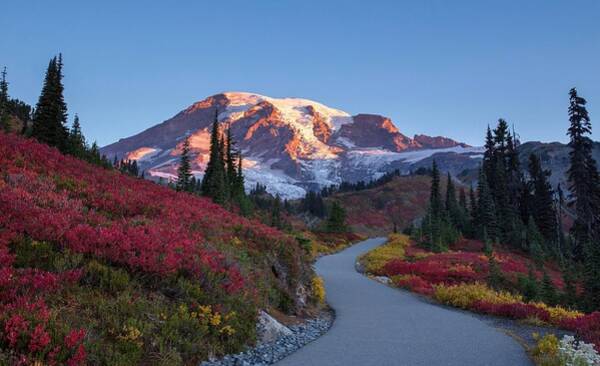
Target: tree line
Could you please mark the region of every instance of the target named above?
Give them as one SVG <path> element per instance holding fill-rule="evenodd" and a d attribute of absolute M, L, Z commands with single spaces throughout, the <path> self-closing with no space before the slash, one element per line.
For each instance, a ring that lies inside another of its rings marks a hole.
<path fill-rule="evenodd" d="M 539 156 L 531 153 L 525 167 L 521 166 L 517 150 L 519 142 L 505 120 L 500 119 L 493 130 L 488 126 L 485 139 L 485 150 L 476 189 L 471 186 L 468 194 L 462 186 L 457 195 L 455 182 L 448 173 L 444 199 L 442 195 L 440 172 L 434 160 L 431 171 L 432 180 L 428 210 L 419 227 L 411 230 L 411 234 L 426 248 L 435 251 L 444 251 L 462 236 L 482 240 L 491 253 L 494 243 L 501 243 L 511 248 L 528 252 L 542 267 L 543 260 L 555 260 L 562 266 L 566 285 L 573 298 L 577 297 L 573 282 L 577 278 L 581 278 L 584 289 L 584 298 L 578 303 L 587 309 L 598 309 L 600 301 L 600 178 L 596 163 L 592 156 L 591 121 L 585 106 L 587 102 L 574 88 L 569 91 L 568 129 L 570 166 L 567 173 L 568 189 L 567 198 L 560 184 L 554 189 L 548 180 L 552 172 L 543 168 Z M 568 233 L 564 231 L 563 219 L 566 208 L 575 212 L 575 221 Z M 490 263 L 491 273 L 495 265 Z"/>
<path fill-rule="evenodd" d="M 51 59 L 47 67 L 41 92 L 37 104 L 34 108 L 19 100 L 10 97 L 8 91 L 7 70 L 3 69 L 0 81 L 0 123 L 3 131 L 17 133 L 34 138 L 41 142 L 57 148 L 63 153 L 71 155 L 97 165 L 105 167 L 112 167 L 106 157 L 101 156 L 98 145 L 94 142 L 90 145 L 86 140 L 82 131 L 78 115 L 76 113 L 70 128 L 68 124 L 68 109 L 64 98 L 63 71 L 63 65 L 62 53 Z"/>
<path fill-rule="evenodd" d="M 226 206 L 235 206 L 239 208 L 241 213 L 246 216 L 252 212 L 252 205 L 245 192 L 245 183 L 243 171 L 243 159 L 241 151 L 235 148 L 236 143 L 232 136 L 230 127 L 221 130 L 218 119 L 218 111 L 215 109 L 215 116 L 213 121 L 210 142 L 209 159 L 202 180 L 197 180 L 191 170 L 190 144 L 189 137 L 185 139 L 181 147 L 181 153 L 177 179 L 175 185 L 176 190 L 199 194 L 210 198 L 216 203 Z"/>

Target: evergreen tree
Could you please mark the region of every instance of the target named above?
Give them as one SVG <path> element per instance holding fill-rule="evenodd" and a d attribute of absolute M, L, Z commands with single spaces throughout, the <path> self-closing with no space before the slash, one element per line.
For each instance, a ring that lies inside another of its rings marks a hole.
<path fill-rule="evenodd" d="M 465 212 L 469 212 L 469 209 L 467 205 L 466 191 L 465 191 L 464 187 L 461 187 L 459 191 L 459 205 L 464 211 Z"/>
<path fill-rule="evenodd" d="M 215 117 L 212 128 L 210 144 L 210 155 L 202 182 L 202 194 L 212 198 L 214 202 L 221 204 L 225 203 L 227 199 L 227 191 L 225 165 L 223 157 L 223 150 L 219 133 L 218 113 L 215 110 Z"/>
<path fill-rule="evenodd" d="M 547 271 L 544 270 L 542 282 L 540 290 L 540 296 L 543 302 L 550 305 L 555 305 L 557 301 L 556 289 Z"/>
<path fill-rule="evenodd" d="M 236 166 L 236 153 L 234 149 L 235 142 L 232 138 L 231 129 L 227 127 L 226 134 L 225 157 L 226 178 L 229 185 L 230 196 L 233 196 L 233 191 L 236 184 L 236 178 L 238 172 Z"/>
<path fill-rule="evenodd" d="M 523 290 L 523 295 L 526 301 L 533 301 L 539 298 L 539 287 L 537 278 L 533 268 L 530 264 L 528 272 L 528 276 L 525 282 L 525 286 Z"/>
<path fill-rule="evenodd" d="M 50 60 L 46 73 L 44 83 L 40 97 L 36 106 L 31 134 L 41 142 L 57 147 L 61 152 L 68 152 L 68 132 L 66 127 L 67 117 L 67 107 L 63 95 L 64 88 L 62 82 L 63 75 L 62 70 L 63 66 L 62 61 L 62 54 Z"/>
<path fill-rule="evenodd" d="M 490 126 L 488 125 L 486 133 L 485 143 L 484 148 L 485 148 L 483 160 L 482 164 L 483 172 L 487 180 L 487 185 L 489 189 L 493 190 L 494 184 L 493 178 L 495 173 L 496 154 L 495 153 L 495 143 Z"/>
<path fill-rule="evenodd" d="M 189 149 L 190 148 L 189 137 L 186 137 L 182 147 L 182 151 L 180 159 L 180 163 L 178 169 L 178 175 L 176 185 L 176 190 L 179 191 L 192 192 L 194 188 L 194 185 L 192 181 L 191 166 L 190 164 Z"/>
<path fill-rule="evenodd" d="M 494 289 L 500 289 L 504 282 L 504 278 L 501 269 L 494 256 L 493 251 L 490 251 L 488 258 L 488 274 L 487 281 L 489 286 Z"/>
<path fill-rule="evenodd" d="M 532 216 L 528 221 L 526 234 L 527 248 L 526 248 L 537 264 L 541 266 L 543 261 L 544 257 L 543 245 L 544 241 L 543 237 L 539 231 Z"/>
<path fill-rule="evenodd" d="M 69 132 L 69 136 L 68 140 L 69 150 L 68 150 L 70 154 L 81 159 L 85 158 L 87 151 L 87 147 L 84 135 L 82 133 L 78 115 L 75 113 L 73 124 Z"/>
<path fill-rule="evenodd" d="M 529 167 L 530 183 L 529 181 L 532 202 L 532 206 L 536 208 L 531 211 L 536 225 L 542 235 L 547 243 L 553 242 L 556 237 L 556 215 L 554 211 L 554 193 L 548 180 L 550 172 L 542 169 L 541 163 L 539 159 L 535 154 L 531 154 L 529 158 Z M 543 250 L 548 251 L 552 249 L 549 245 L 545 245 Z"/>
<path fill-rule="evenodd" d="M 565 203 L 564 200 L 564 193 L 562 189 L 560 182 L 557 187 L 557 201 L 556 203 L 557 209 L 555 210 L 557 219 L 556 220 L 557 238 L 556 240 L 558 244 L 559 250 L 560 255 L 561 253 L 561 259 L 567 258 L 568 260 L 572 260 L 570 248 L 567 248 L 567 241 L 564 234 L 563 225 L 563 208 Z"/>
<path fill-rule="evenodd" d="M 572 306 L 578 304 L 578 298 L 576 284 L 576 280 L 573 269 L 571 264 L 563 267 L 561 273 L 562 271 L 564 286 L 564 292 L 563 296 L 562 303 L 568 306 Z"/>
<path fill-rule="evenodd" d="M 575 208 L 576 218 L 572 229 L 574 257 L 578 260 L 583 260 L 584 246 L 588 244 L 593 245 L 600 245 L 600 238 L 595 236 L 600 219 L 600 180 L 595 161 L 592 156 L 592 142 L 589 136 L 592 128 L 589 115 L 585 106 L 587 102 L 584 98 L 578 96 L 575 87 L 570 92 L 569 118 L 570 126 L 568 130 L 570 151 L 570 166 L 568 170 L 569 189 L 573 197 L 573 204 Z"/>
<path fill-rule="evenodd" d="M 10 130 L 10 117 L 8 108 L 9 104 L 8 85 L 6 78 L 6 68 L 5 66 L 1 74 L 0 85 L 0 129 L 1 129 L 7 132 Z"/>
<path fill-rule="evenodd" d="M 432 179 L 430 193 L 430 200 L 429 204 L 432 216 L 437 219 L 442 217 L 442 213 L 443 211 L 440 190 L 440 174 L 435 160 L 433 160 L 432 167 Z"/>
<path fill-rule="evenodd" d="M 346 213 L 343 207 L 335 200 L 332 205 L 329 217 L 327 221 L 327 230 L 330 232 L 343 232 L 347 231 L 346 221 Z"/>
<path fill-rule="evenodd" d="M 476 197 L 475 192 L 472 185 L 470 185 L 469 194 L 469 208 L 471 216 L 471 222 L 476 223 L 477 219 L 477 215 L 478 211 L 477 206 L 477 201 Z"/>
<path fill-rule="evenodd" d="M 485 231 L 489 237 L 495 241 L 498 237 L 496 217 L 496 211 L 494 201 L 488 186 L 487 181 L 488 181 L 484 171 L 481 168 L 478 183 L 477 217 L 476 224 L 480 237 L 482 237 Z"/>
<path fill-rule="evenodd" d="M 275 227 L 279 229 L 283 229 L 283 220 L 281 214 L 281 200 L 279 195 L 277 194 L 274 200 L 272 210 L 271 222 L 271 226 Z"/>

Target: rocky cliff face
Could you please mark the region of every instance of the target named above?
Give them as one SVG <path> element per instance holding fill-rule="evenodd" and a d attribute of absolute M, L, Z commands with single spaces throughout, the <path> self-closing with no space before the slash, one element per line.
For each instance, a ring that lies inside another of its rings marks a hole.
<path fill-rule="evenodd" d="M 175 179 L 181 146 L 186 137 L 190 138 L 193 174 L 201 178 L 208 159 L 209 138 L 215 115 L 221 126 L 230 128 L 238 148 L 242 150 L 245 160 L 244 166 L 248 185 L 253 185 L 257 182 L 267 185 L 269 191 L 287 197 L 301 197 L 306 190 L 339 183 L 343 180 L 371 180 L 392 169 L 400 169 L 407 172 L 419 162 L 428 160 L 434 155 L 449 161 L 460 161 L 460 165 L 473 165 L 481 152 L 481 148 L 473 148 L 445 137 L 433 137 L 418 135 L 413 138 L 403 135 L 389 118 L 370 114 L 352 115 L 310 100 L 295 98 L 273 98 L 251 93 L 232 92 L 214 95 L 192 105 L 172 118 L 142 132 L 102 148 L 101 152 L 111 159 L 134 159 L 150 179 Z"/>

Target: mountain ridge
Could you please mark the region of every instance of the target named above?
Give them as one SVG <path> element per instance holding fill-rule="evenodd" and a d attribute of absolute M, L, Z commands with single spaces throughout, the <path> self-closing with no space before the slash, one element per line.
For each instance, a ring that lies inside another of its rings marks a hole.
<path fill-rule="evenodd" d="M 209 135 L 216 113 L 220 125 L 230 127 L 233 137 L 244 156 L 247 181 L 249 186 L 258 183 L 266 184 L 271 192 L 289 198 L 300 197 L 308 190 L 346 181 L 371 180 L 392 169 L 410 170 L 410 163 L 404 165 L 401 161 L 427 157 L 439 152 L 453 152 L 457 154 L 480 154 L 479 149 L 443 136 L 416 135 L 412 138 L 402 134 L 390 118 L 375 114 L 359 114 L 353 115 L 308 99 L 298 98 L 274 98 L 258 94 L 243 92 L 225 92 L 210 96 L 187 107 L 168 120 L 102 148 L 101 152 L 109 158 L 136 160 L 141 169 L 152 179 L 174 179 L 182 142 L 187 136 L 190 140 L 192 159 L 192 172 L 200 178 L 208 159 Z M 367 166 L 361 163 L 366 159 L 371 163 Z"/>

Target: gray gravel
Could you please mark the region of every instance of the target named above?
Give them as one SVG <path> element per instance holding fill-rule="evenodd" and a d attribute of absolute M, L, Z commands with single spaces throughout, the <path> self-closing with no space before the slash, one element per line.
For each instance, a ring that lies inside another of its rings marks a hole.
<path fill-rule="evenodd" d="M 366 240 L 335 255 L 323 257 L 316 264 L 317 272 L 324 278 L 328 302 L 336 310 L 336 320 L 330 330 L 316 341 L 305 346 L 276 364 L 282 366 L 337 365 L 351 366 L 432 365 L 532 365 L 523 348 L 512 338 L 476 316 L 428 303 L 407 292 L 397 290 L 371 280 L 355 271 L 355 263 L 357 256 L 383 243 L 384 238 Z"/>
<path fill-rule="evenodd" d="M 219 360 L 203 362 L 200 366 L 246 366 L 255 365 L 259 366 L 266 365 L 270 365 L 282 359 L 300 348 L 313 341 L 328 331 L 333 322 L 333 314 L 330 312 L 324 312 L 317 318 L 308 320 L 301 324 L 288 327 L 293 333 L 287 336 L 279 337 L 276 341 L 257 345 L 257 346 L 239 354 L 229 355 Z"/>

